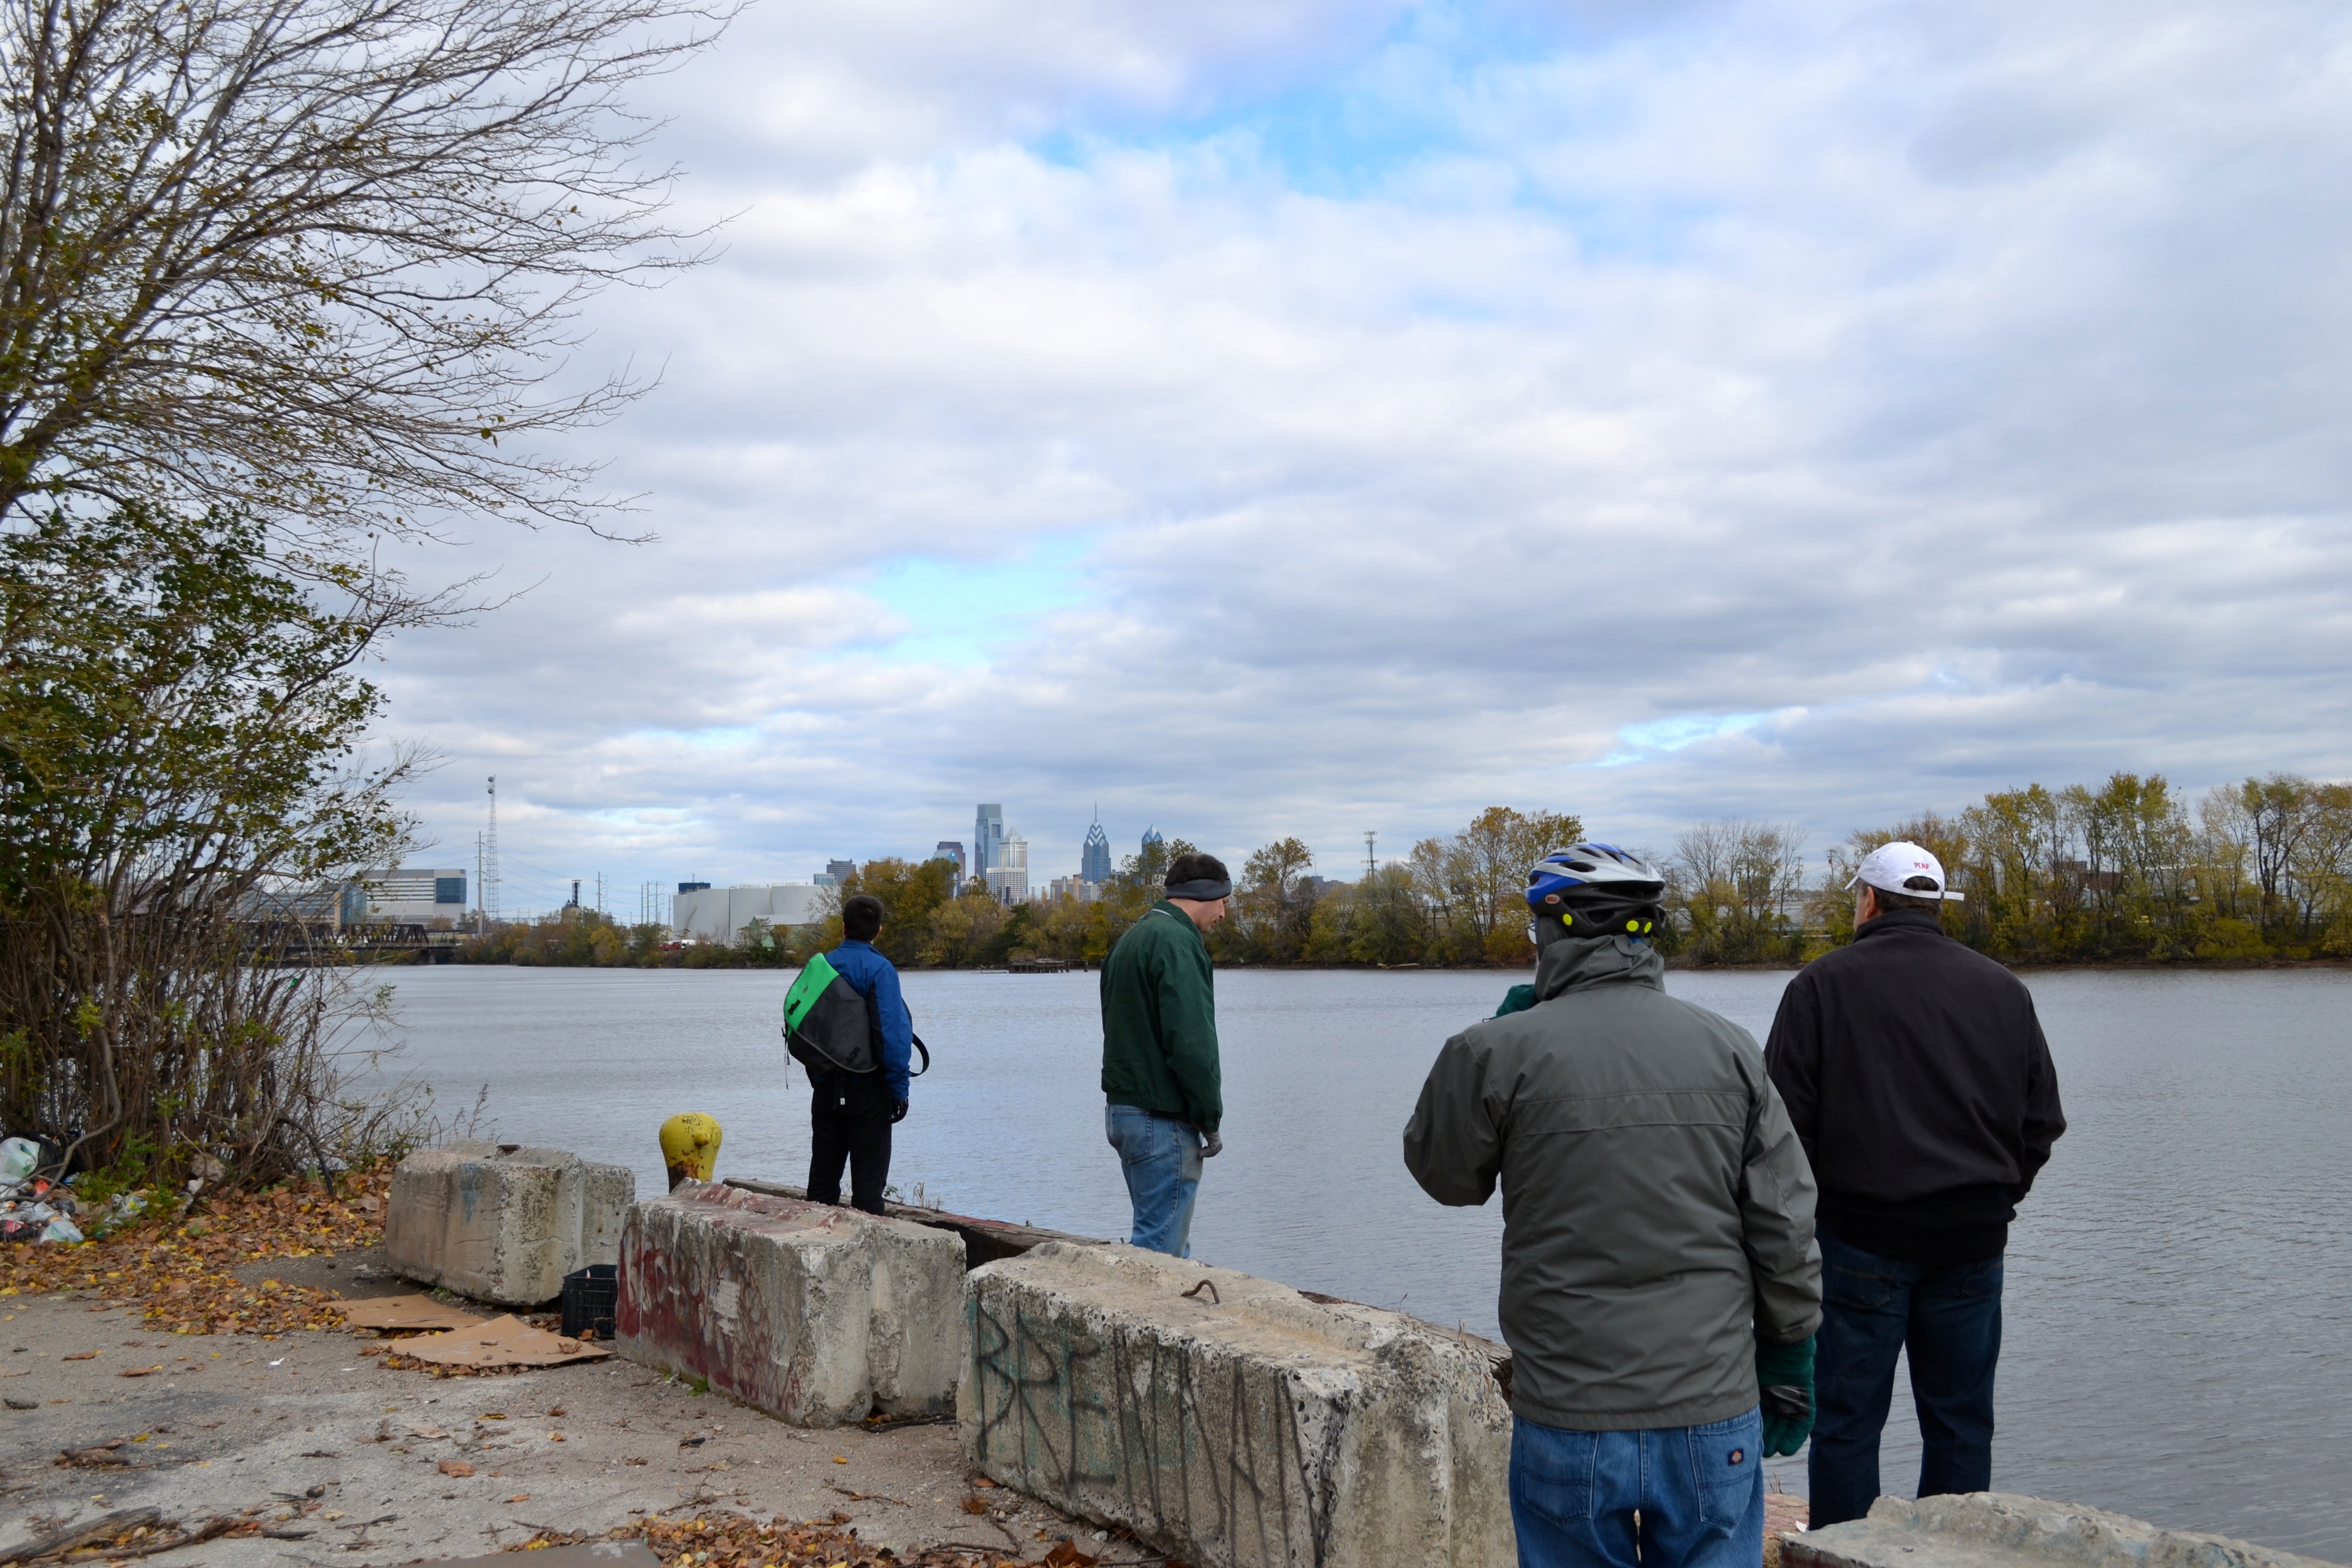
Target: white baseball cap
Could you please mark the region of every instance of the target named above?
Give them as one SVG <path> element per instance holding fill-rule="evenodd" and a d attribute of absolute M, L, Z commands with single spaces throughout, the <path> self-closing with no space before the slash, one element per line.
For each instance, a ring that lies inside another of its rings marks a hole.
<path fill-rule="evenodd" d="M 1917 844 L 1899 840 L 1885 844 L 1866 856 L 1847 885 L 1851 889 L 1857 881 L 1904 897 L 1956 901 L 1964 900 L 1964 894 L 1947 890 L 1945 871 L 1936 855 Z M 1922 877 L 1933 881 L 1933 889 L 1906 886 L 1907 880 Z"/>

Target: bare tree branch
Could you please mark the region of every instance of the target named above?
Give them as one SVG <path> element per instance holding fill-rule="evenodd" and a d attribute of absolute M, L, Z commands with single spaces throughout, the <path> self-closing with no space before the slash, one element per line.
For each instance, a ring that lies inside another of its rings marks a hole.
<path fill-rule="evenodd" d="M 646 388 L 623 373 L 575 390 L 559 385 L 581 301 L 607 282 L 649 280 L 704 258 L 698 236 L 673 232 L 661 219 L 674 172 L 639 167 L 635 155 L 653 124 L 624 107 L 624 88 L 677 64 L 725 27 L 731 0 L 0 0 L 8 123 L 0 161 L 0 519 L 16 521 L 27 499 L 240 506 L 328 546 L 372 530 L 416 534 L 447 512 L 594 525 L 613 503 L 592 492 L 593 468 L 537 454 L 533 440 L 608 419 Z"/>

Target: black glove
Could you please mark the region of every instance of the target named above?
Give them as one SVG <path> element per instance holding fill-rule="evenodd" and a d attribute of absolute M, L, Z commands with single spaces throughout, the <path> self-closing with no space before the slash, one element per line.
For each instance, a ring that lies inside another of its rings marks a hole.
<path fill-rule="evenodd" d="M 1810 1436 L 1814 1423 L 1815 1339 L 1811 1337 L 1792 1344 L 1770 1345 L 1759 1339 L 1756 1354 L 1765 1456 L 1773 1458 L 1793 1455 Z"/>
<path fill-rule="evenodd" d="M 890 1121 L 894 1124 L 904 1120 L 909 1110 L 909 1103 L 904 1100 L 894 1102 Z"/>

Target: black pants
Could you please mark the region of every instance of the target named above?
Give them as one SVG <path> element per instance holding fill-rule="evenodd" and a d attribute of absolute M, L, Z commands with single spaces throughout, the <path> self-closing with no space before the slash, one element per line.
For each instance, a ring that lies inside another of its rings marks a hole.
<path fill-rule="evenodd" d="M 814 1083 L 812 1105 L 812 1163 L 806 1192 L 813 1202 L 838 1205 L 841 1197 L 841 1179 L 845 1163 L 851 1170 L 852 1206 L 877 1215 L 882 1214 L 891 1152 L 892 1114 L 896 1105 L 884 1078 L 878 1073 L 869 1077 L 830 1079 Z"/>

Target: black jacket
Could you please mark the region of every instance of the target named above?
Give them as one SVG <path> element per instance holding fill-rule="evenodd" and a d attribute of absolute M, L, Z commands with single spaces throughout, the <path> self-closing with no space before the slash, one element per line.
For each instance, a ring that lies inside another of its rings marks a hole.
<path fill-rule="evenodd" d="M 2027 986 L 2001 966 L 1946 936 L 1935 913 L 1897 910 L 1863 925 L 1852 945 L 1822 956 L 1799 973 L 1784 993 L 1766 1048 L 1767 1066 L 1812 1164 L 1822 1229 L 1870 1253 L 1906 1261 L 1959 1262 L 1997 1256 L 2006 1245 L 2006 1226 L 2065 1127 L 2053 1064 Z"/>

